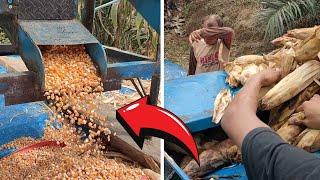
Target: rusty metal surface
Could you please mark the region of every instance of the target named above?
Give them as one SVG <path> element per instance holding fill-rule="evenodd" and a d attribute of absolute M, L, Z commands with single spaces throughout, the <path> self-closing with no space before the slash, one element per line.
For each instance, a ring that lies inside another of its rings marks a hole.
<path fill-rule="evenodd" d="M 37 45 L 75 45 L 82 44 L 99 43 L 97 39 L 79 22 L 75 20 L 59 20 L 43 21 L 37 20 L 33 21 L 23 20 L 18 20 L 21 27 L 28 35 L 33 41 Z"/>
<path fill-rule="evenodd" d="M 70 20 L 75 18 L 76 16 L 76 2 L 78 1 L 72 0 L 20 0 L 18 4 L 18 18 L 24 20 Z"/>
<path fill-rule="evenodd" d="M 24 103 L 37 101 L 41 100 L 40 86 L 35 73 L 28 71 L 28 72 L 0 74 L 0 94 L 4 94 L 5 98 L 5 105 L 8 105 Z"/>

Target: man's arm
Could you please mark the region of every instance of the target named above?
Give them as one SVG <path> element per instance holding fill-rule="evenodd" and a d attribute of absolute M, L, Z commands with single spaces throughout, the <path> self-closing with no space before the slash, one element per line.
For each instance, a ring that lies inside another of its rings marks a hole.
<path fill-rule="evenodd" d="M 314 155 L 286 143 L 269 127 L 258 119 L 256 112 L 258 104 L 258 95 L 261 87 L 270 85 L 275 82 L 280 78 L 281 72 L 274 70 L 267 70 L 250 79 L 248 83 L 246 84 L 228 107 L 224 116 L 221 122 L 222 127 L 232 140 L 241 148 L 242 154 L 242 159 L 249 179 L 268 179 L 272 180 L 285 179 L 317 179 L 320 175 L 320 159 Z"/>
<path fill-rule="evenodd" d="M 200 29 L 199 33 L 201 37 L 205 39 L 205 41 L 209 41 L 212 39 L 221 39 L 226 47 L 230 50 L 231 48 L 233 38 L 234 34 L 234 32 L 232 28 L 226 27 L 212 27 L 208 28 L 204 28 Z"/>
<path fill-rule="evenodd" d="M 244 137 L 251 131 L 256 128 L 261 127 L 268 127 L 266 124 L 259 120 L 256 114 L 257 109 L 258 105 L 258 98 L 261 87 L 270 85 L 275 82 L 280 78 L 281 73 L 277 70 L 268 70 L 259 74 L 250 79 L 246 84 L 240 91 L 234 99 L 229 105 L 225 112 L 221 125 L 224 130 L 234 142 L 237 146 L 241 147 Z"/>
<path fill-rule="evenodd" d="M 193 48 L 192 46 L 190 49 L 189 62 L 188 76 L 189 75 L 195 75 L 195 74 L 197 63 L 194 53 Z"/>
<path fill-rule="evenodd" d="M 195 41 L 197 42 L 203 38 L 206 42 L 214 40 L 221 39 L 226 47 L 227 48 L 230 50 L 234 34 L 234 32 L 232 28 L 226 27 L 211 27 L 209 28 L 203 28 L 192 32 L 189 37 L 189 43 L 191 44 Z"/>

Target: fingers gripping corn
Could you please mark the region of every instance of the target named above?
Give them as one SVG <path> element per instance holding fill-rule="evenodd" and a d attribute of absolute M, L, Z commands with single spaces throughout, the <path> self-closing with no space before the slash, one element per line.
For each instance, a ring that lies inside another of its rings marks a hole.
<path fill-rule="evenodd" d="M 304 128 L 302 126 L 294 125 L 289 125 L 287 121 L 278 131 L 277 129 L 277 134 L 279 134 L 282 139 L 291 144 L 292 143 L 293 143 L 296 137 L 302 132 Z M 305 119 L 305 114 L 302 112 L 298 112 L 300 113 L 296 113 L 291 116 L 290 119 L 292 118 L 301 120 Z"/>

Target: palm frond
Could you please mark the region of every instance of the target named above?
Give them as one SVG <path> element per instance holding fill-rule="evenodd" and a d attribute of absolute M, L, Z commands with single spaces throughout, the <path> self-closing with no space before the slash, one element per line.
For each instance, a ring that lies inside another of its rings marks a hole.
<path fill-rule="evenodd" d="M 317 4 L 316 0 L 262 0 L 261 3 L 263 7 L 262 11 L 258 14 L 258 20 L 266 25 L 265 32 L 265 39 L 269 40 L 277 37 L 282 35 L 288 26 L 290 26 L 293 22 L 306 15 L 315 13 L 316 4 Z"/>

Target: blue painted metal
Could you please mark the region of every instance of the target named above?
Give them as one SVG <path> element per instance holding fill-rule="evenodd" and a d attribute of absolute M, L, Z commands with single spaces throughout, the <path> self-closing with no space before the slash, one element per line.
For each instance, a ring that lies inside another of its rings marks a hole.
<path fill-rule="evenodd" d="M 10 106 L 2 107 L 0 109 L 0 145 L 5 144 L 17 138 L 23 137 L 27 137 L 38 138 L 42 137 L 44 132 L 44 128 L 46 124 L 46 120 L 48 119 L 48 109 L 44 103 L 31 103 L 29 104 L 22 104 Z"/>
<path fill-rule="evenodd" d="M 121 94 L 124 94 L 129 95 L 135 93 L 136 91 L 137 90 L 133 89 L 127 87 L 121 86 L 121 89 L 119 90 Z"/>
<path fill-rule="evenodd" d="M 204 73 L 192 76 L 188 76 L 182 78 L 165 81 L 164 92 L 164 96 L 165 108 L 174 113 L 183 120 L 191 131 L 191 132 L 195 132 L 218 126 L 212 122 L 212 114 L 214 106 L 214 102 L 215 98 L 221 90 L 226 88 L 230 89 L 234 93 L 239 89 L 232 89 L 225 81 L 227 74 L 221 70 L 216 72 Z"/>
<path fill-rule="evenodd" d="M 0 65 L 0 74 L 4 74 L 7 73 L 7 68 L 3 66 Z"/>
<path fill-rule="evenodd" d="M 41 90 L 44 90 L 45 82 L 45 76 L 44 67 L 42 59 L 43 58 L 40 50 L 38 47 L 24 30 L 20 27 L 19 28 L 18 32 L 19 36 L 19 53 L 21 56 L 25 64 L 29 70 L 35 72 L 39 78 Z"/>
<path fill-rule="evenodd" d="M 165 81 L 175 79 L 181 78 L 187 76 L 187 71 L 183 69 L 180 65 L 177 64 L 172 62 L 171 60 L 165 59 L 164 62 L 164 79 Z"/>
<path fill-rule="evenodd" d="M 5 98 L 3 94 L 0 94 L 0 108 L 5 106 Z M 7 68 L 3 66 L 0 65 L 0 74 L 4 74 L 8 72 Z M 0 86 L 3 86 L 5 84 L 0 83 Z"/>
<path fill-rule="evenodd" d="M 169 165 L 182 180 L 188 180 L 190 179 L 186 173 L 181 169 L 169 155 L 165 152 L 164 155 L 164 161 L 165 165 Z"/>
<path fill-rule="evenodd" d="M 105 78 L 107 75 L 107 59 L 106 54 L 104 49 L 100 43 L 91 43 L 89 44 L 85 44 L 86 49 L 92 60 L 98 67 L 102 78 Z"/>
<path fill-rule="evenodd" d="M 0 159 L 5 157 L 13 153 L 18 149 L 15 148 L 8 148 L 10 149 L 6 149 L 0 150 Z"/>
<path fill-rule="evenodd" d="M 126 51 L 113 47 L 103 45 L 103 46 L 105 49 L 107 55 L 108 61 L 108 62 L 113 63 L 125 62 L 140 61 L 149 61 L 151 60 L 149 57 L 138 54 L 131 52 Z"/>
<path fill-rule="evenodd" d="M 48 21 L 30 20 L 26 21 L 22 20 L 18 21 L 20 28 L 27 33 L 29 38 L 37 45 L 77 45 L 81 44 L 100 43 L 81 23 L 76 20 L 48 20 Z"/>
<path fill-rule="evenodd" d="M 130 0 L 130 1 L 137 10 L 147 21 L 156 31 L 159 35 L 160 33 L 160 0 Z"/>
<path fill-rule="evenodd" d="M 234 165 L 227 167 L 221 169 L 213 172 L 208 175 L 207 177 L 209 180 L 209 177 L 214 176 L 220 177 L 218 176 L 227 177 L 231 177 L 235 175 L 239 177 L 232 178 L 235 180 L 246 180 L 248 179 L 246 173 L 245 169 L 243 164 L 234 164 Z"/>
<path fill-rule="evenodd" d="M 116 77 L 128 78 L 132 78 L 139 77 L 143 79 L 149 79 L 153 76 L 152 75 L 159 71 L 159 69 L 156 65 L 155 67 L 155 63 L 151 61 L 135 61 L 131 62 L 126 62 L 118 63 L 108 64 L 108 74 L 116 75 Z"/>

